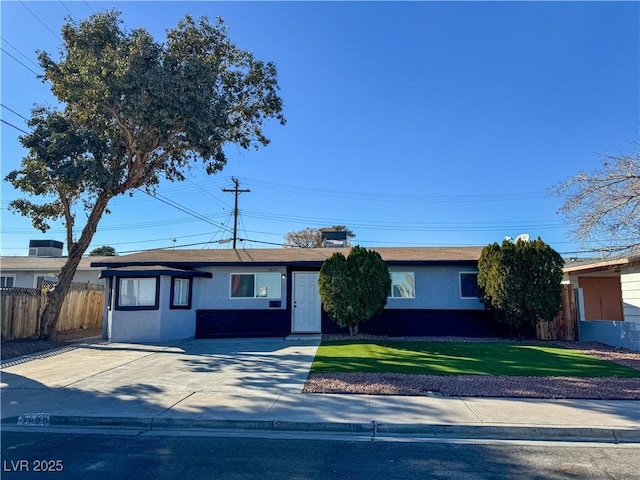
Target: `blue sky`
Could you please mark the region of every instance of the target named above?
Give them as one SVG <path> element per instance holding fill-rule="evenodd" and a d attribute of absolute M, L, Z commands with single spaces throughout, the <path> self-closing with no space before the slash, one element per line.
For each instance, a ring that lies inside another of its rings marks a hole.
<path fill-rule="evenodd" d="M 228 166 L 218 175 L 208 176 L 196 165 L 185 183 L 163 183 L 157 193 L 181 206 L 180 210 L 141 193 L 111 200 L 111 214 L 103 218 L 90 248 L 111 244 L 120 253 L 162 247 L 189 245 L 193 248 L 229 248 L 232 224 L 233 196 L 220 190 L 232 187 L 231 176 L 240 179 L 240 188 L 252 190 L 239 196 L 240 230 L 241 246 L 259 248 L 281 243 L 287 231 L 345 223 L 356 233 L 355 243 L 368 247 L 386 246 L 484 245 L 523 233 L 540 237 L 563 254 L 584 250 L 569 234 L 570 227 L 557 212 L 562 200 L 549 195 L 548 188 L 580 171 L 594 169 L 602 153 L 616 155 L 633 151 L 640 129 L 640 4 L 636 2 L 352 2 L 85 2 L 81 1 L 19 2 L 2 0 L 1 9 L 2 177 L 18 166 L 25 153 L 17 139 L 34 103 L 56 104 L 48 86 L 37 79 L 36 49 L 55 54 L 61 45 L 60 28 L 68 14 L 78 20 L 110 7 L 120 10 L 127 29 L 145 27 L 160 42 L 183 15 L 223 17 L 235 44 L 277 65 L 287 125 L 269 124 L 266 130 L 273 143 L 254 152 L 228 146 Z M 20 195 L 7 182 L 1 182 L 1 255 L 26 255 L 29 239 L 66 239 L 60 223 L 44 234 L 33 229 L 29 220 L 7 210 L 8 202 Z"/>

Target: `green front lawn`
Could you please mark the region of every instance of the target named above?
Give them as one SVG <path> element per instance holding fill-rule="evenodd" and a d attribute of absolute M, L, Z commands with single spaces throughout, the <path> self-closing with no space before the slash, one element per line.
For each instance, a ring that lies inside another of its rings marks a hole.
<path fill-rule="evenodd" d="M 344 373 L 353 372 L 452 375 L 482 375 L 541 376 L 609 377 L 640 377 L 640 371 L 581 353 L 575 350 L 549 346 L 527 345 L 514 343 L 387 341 L 362 341 L 341 340 L 337 341 L 323 341 L 317 352 L 311 371 L 313 373 Z"/>

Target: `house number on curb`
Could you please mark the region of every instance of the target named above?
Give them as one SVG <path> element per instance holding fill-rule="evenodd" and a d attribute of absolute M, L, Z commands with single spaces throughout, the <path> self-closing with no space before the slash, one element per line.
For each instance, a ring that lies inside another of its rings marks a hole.
<path fill-rule="evenodd" d="M 41 414 L 28 414 L 19 416 L 17 423 L 17 425 L 26 426 L 48 426 L 50 422 L 50 414 L 45 414 L 39 413 Z"/>

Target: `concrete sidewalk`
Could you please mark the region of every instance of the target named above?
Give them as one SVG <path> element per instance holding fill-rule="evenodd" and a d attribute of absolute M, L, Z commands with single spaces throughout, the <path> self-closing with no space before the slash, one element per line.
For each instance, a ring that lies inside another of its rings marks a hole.
<path fill-rule="evenodd" d="M 484 438 L 559 440 L 592 440 L 610 442 L 640 442 L 640 401 L 559 400 L 492 398 L 445 398 L 441 397 L 302 394 L 302 389 L 318 345 L 317 341 L 286 341 L 282 339 L 190 340 L 166 345 L 142 345 L 98 343 L 80 344 L 55 355 L 47 355 L 25 362 L 15 361 L 4 364 L 1 373 L 2 426 L 35 425 L 113 426 L 143 429 L 162 428 L 236 429 L 352 432 L 376 436 L 398 434 Z"/>

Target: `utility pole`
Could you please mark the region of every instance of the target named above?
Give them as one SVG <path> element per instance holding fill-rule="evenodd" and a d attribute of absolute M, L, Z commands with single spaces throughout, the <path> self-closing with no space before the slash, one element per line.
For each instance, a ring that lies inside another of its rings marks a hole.
<path fill-rule="evenodd" d="M 233 242 L 233 249 L 236 249 L 237 235 L 237 228 L 239 211 L 238 208 L 238 197 L 240 193 L 250 192 L 249 188 L 243 190 L 239 189 L 239 180 L 232 176 L 232 181 L 234 182 L 235 188 L 233 189 L 222 189 L 223 192 L 228 193 L 235 193 L 234 219 Z"/>

